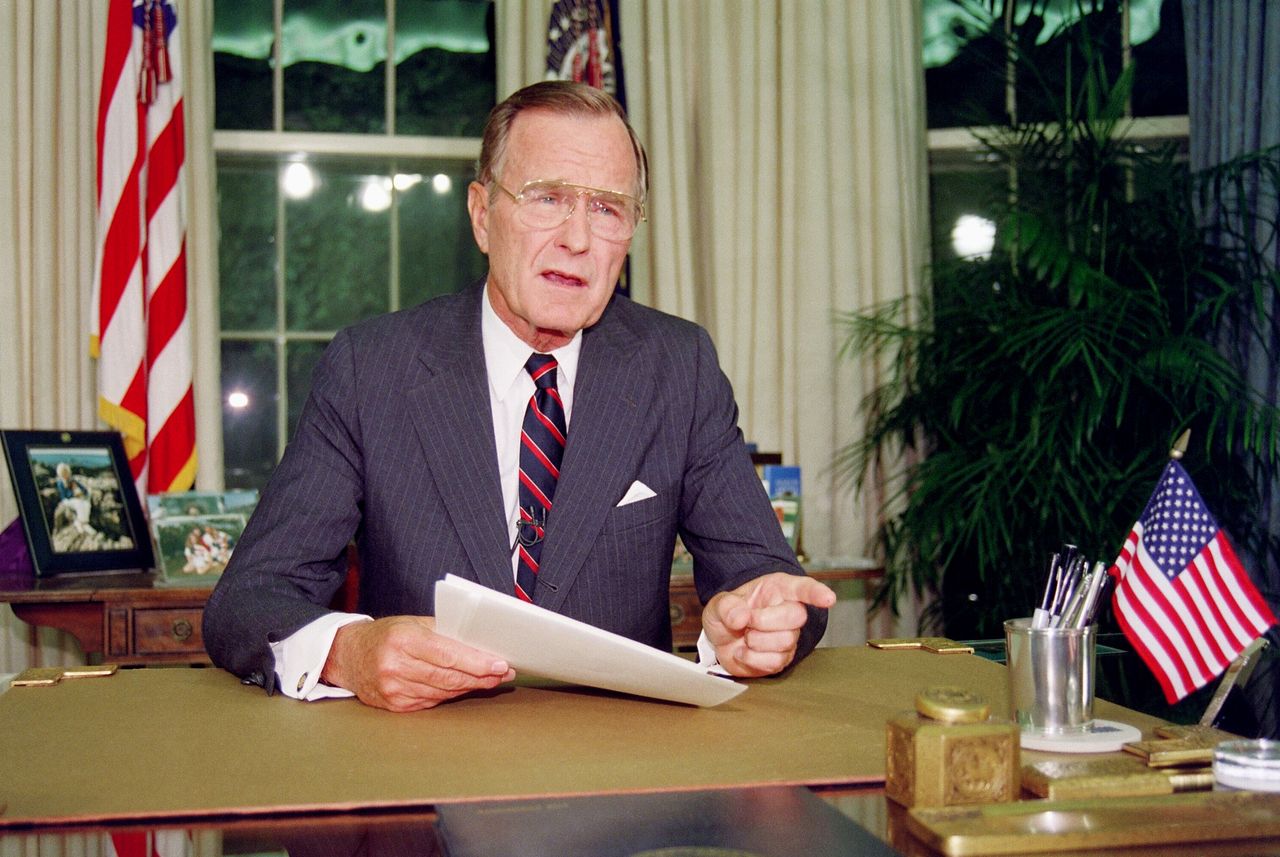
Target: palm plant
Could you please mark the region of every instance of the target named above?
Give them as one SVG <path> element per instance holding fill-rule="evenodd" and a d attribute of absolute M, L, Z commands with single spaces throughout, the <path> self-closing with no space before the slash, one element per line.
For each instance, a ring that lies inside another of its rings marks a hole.
<path fill-rule="evenodd" d="M 1213 188 L 1231 169 L 1190 177 L 1172 148 L 1151 149 L 1124 137 L 1124 109 L 1132 82 L 1132 68 L 1110 75 L 1086 36 L 1069 40 L 1068 49 L 1081 70 L 1078 89 L 1054 94 L 1052 122 L 1017 122 L 981 137 L 986 157 L 1007 167 L 1010 183 L 997 220 L 997 245 L 988 258 L 941 263 L 931 270 L 932 293 L 916 302 L 895 302 L 841 317 L 849 332 L 844 354 L 875 354 L 885 365 L 887 380 L 865 400 L 866 438 L 841 453 L 837 467 L 860 484 L 871 470 L 906 468 L 885 506 L 878 542 L 887 573 L 878 603 L 891 605 L 906 591 L 938 596 L 925 621 L 956 638 L 998 637 L 1003 619 L 1029 614 L 1043 588 L 1048 557 L 1066 541 L 1092 559 L 1111 561 L 1146 501 L 1175 437 L 1190 427 L 1194 445 L 1183 462 L 1231 534 L 1258 550 L 1274 549 L 1248 520 L 1257 475 L 1239 461 L 1243 450 L 1257 468 L 1275 465 L 1280 416 L 1251 393 L 1244 378 L 1211 343 L 1229 309 L 1262 306 L 1261 295 L 1278 287 L 1276 276 L 1207 240 L 1195 217 L 1194 192 Z"/>

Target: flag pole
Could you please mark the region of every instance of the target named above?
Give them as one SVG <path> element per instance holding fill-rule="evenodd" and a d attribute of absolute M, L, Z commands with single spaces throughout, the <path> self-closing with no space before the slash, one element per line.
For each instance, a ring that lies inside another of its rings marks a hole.
<path fill-rule="evenodd" d="M 1173 460 L 1177 461 L 1182 459 L 1189 445 L 1189 440 L 1191 431 L 1188 427 L 1181 434 L 1175 442 L 1169 453 L 1169 457 Z"/>

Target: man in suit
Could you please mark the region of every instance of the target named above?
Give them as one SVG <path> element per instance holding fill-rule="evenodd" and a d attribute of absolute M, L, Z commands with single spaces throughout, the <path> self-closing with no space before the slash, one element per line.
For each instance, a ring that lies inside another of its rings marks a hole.
<path fill-rule="evenodd" d="M 676 533 L 693 555 L 696 586 L 705 604 L 700 655 L 736 676 L 778 673 L 817 645 L 835 595 L 800 569 L 782 534 L 743 443 L 733 396 L 705 330 L 613 294 L 632 234 L 644 215 L 648 163 L 618 103 L 599 90 L 560 81 L 528 86 L 494 109 L 486 126 L 477 178 L 467 191 L 475 241 L 490 260 L 487 278 L 467 290 L 339 332 L 320 363 L 299 426 L 205 611 L 204 640 L 214 662 L 256 683 L 303 699 L 354 694 L 366 703 L 398 711 L 424 708 L 514 678 L 507 662 L 434 633 L 434 583 L 450 572 L 661 649 L 671 648 L 668 587 Z M 361 557 L 359 616 L 325 608 L 345 577 L 345 547 L 354 535 Z M 543 430 L 562 451 L 527 465 L 522 453 L 539 445 Z M 559 476 L 544 486 L 533 467 Z"/>

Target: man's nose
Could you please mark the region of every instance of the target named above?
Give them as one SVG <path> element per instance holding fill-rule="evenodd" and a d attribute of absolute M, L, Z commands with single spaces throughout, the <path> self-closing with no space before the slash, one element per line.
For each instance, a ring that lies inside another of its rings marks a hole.
<path fill-rule="evenodd" d="M 572 252 L 579 253 L 584 252 L 589 248 L 591 236 L 590 225 L 588 217 L 588 203 L 579 197 L 569 217 L 562 226 L 560 232 L 560 238 L 562 245 Z"/>

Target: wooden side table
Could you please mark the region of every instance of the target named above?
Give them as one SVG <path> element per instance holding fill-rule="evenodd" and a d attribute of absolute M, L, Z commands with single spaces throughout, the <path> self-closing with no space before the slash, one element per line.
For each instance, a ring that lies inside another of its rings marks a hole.
<path fill-rule="evenodd" d="M 0 577 L 0 602 L 8 602 L 18 618 L 30 624 L 63 630 L 77 639 L 88 658 L 126 665 L 173 664 L 210 664 L 202 642 L 201 619 L 210 588 L 159 588 L 152 573 L 129 573 L 125 574 L 60 576 L 42 579 Z"/>

